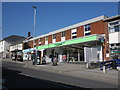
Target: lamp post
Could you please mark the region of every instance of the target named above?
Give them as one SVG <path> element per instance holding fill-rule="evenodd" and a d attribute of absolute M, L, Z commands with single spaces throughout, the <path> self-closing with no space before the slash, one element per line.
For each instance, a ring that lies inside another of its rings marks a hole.
<path fill-rule="evenodd" d="M 32 6 L 33 9 L 34 7 L 34 26 L 33 33 L 33 37 L 35 37 L 35 32 L 36 26 L 35 28 L 36 24 L 36 9 L 37 7 L 36 6 Z"/>
<path fill-rule="evenodd" d="M 32 7 L 34 10 L 34 21 L 33 34 L 33 45 L 34 51 L 35 49 L 34 45 L 35 41 L 35 35 L 36 23 L 36 9 L 37 7 L 36 6 L 32 6 Z M 33 61 L 33 65 L 36 64 L 36 60 L 37 60 L 36 54 L 35 53 L 35 57 Z M 35 51 L 35 52 L 36 52 L 37 51 Z"/>

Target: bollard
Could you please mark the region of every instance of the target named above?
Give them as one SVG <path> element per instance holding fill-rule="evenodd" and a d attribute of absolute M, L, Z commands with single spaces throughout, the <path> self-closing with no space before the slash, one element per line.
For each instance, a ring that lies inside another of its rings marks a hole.
<path fill-rule="evenodd" d="M 89 64 L 87 62 L 86 66 L 87 70 L 89 68 Z"/>
<path fill-rule="evenodd" d="M 91 65 L 91 63 L 87 63 L 86 66 L 87 69 L 90 69 Z"/>
<path fill-rule="evenodd" d="M 106 73 L 107 71 L 105 66 L 103 66 L 103 72 Z"/>

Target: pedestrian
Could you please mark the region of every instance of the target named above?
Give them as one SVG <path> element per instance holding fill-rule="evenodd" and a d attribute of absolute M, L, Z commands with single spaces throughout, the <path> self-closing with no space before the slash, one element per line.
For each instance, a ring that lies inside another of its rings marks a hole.
<path fill-rule="evenodd" d="M 35 65 L 35 56 L 33 52 L 31 55 L 31 57 L 33 65 Z"/>
<path fill-rule="evenodd" d="M 66 55 L 63 55 L 62 58 L 63 62 L 67 61 L 66 60 Z"/>
<path fill-rule="evenodd" d="M 50 55 L 49 57 L 51 62 L 53 62 L 53 55 Z"/>
<path fill-rule="evenodd" d="M 17 61 L 17 54 L 15 54 L 15 61 Z"/>
<path fill-rule="evenodd" d="M 56 66 L 58 61 L 56 56 L 54 56 L 53 59 L 53 66 Z"/>
<path fill-rule="evenodd" d="M 46 64 L 46 57 L 47 56 L 43 55 L 42 60 L 42 64 Z"/>

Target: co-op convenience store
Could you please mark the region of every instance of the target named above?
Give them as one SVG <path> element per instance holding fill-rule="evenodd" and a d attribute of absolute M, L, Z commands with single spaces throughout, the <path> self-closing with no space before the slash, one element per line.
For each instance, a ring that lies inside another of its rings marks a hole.
<path fill-rule="evenodd" d="M 103 35 L 93 34 L 95 35 L 91 35 L 83 37 L 77 38 L 70 40 L 68 40 L 60 42 L 49 44 L 35 47 L 35 48 L 23 50 L 23 58 L 25 58 L 25 55 L 29 54 L 29 52 L 32 52 L 34 50 L 39 51 L 39 55 L 41 60 L 44 55 L 46 58 L 46 62 L 51 62 L 51 58 L 50 55 L 56 56 L 57 57 L 59 62 L 95 62 L 102 61 L 103 59 L 103 46 L 102 46 L 104 41 L 104 37 Z M 65 57 L 63 60 L 63 56 Z"/>

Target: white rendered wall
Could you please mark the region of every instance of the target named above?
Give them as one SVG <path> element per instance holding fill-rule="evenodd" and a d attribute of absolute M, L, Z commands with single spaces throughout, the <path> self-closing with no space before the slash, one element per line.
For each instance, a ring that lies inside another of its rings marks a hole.
<path fill-rule="evenodd" d="M 61 37 L 61 41 L 65 41 L 65 37 Z"/>
<path fill-rule="evenodd" d="M 52 39 L 52 42 L 55 43 L 56 43 L 56 39 Z"/>
<path fill-rule="evenodd" d="M 0 41 L 0 52 L 3 52 L 4 50 L 4 46 L 5 42 L 4 44 L 5 41 Z"/>
<path fill-rule="evenodd" d="M 10 46 L 10 51 L 13 51 L 17 49 L 20 50 L 22 50 L 23 44 L 22 46 L 22 42 L 21 44 L 17 44 L 12 46 Z"/>
<path fill-rule="evenodd" d="M 120 32 L 115 32 L 113 33 L 109 33 L 109 44 L 120 43 Z"/>
<path fill-rule="evenodd" d="M 49 44 L 48 43 L 48 41 L 45 41 L 45 45 Z"/>
<path fill-rule="evenodd" d="M 5 41 L 4 42 L 4 46 L 2 47 L 4 47 L 3 51 L 4 49 L 3 54 L 3 58 L 6 58 L 6 54 L 8 53 L 8 50 L 10 50 L 10 44 Z"/>

